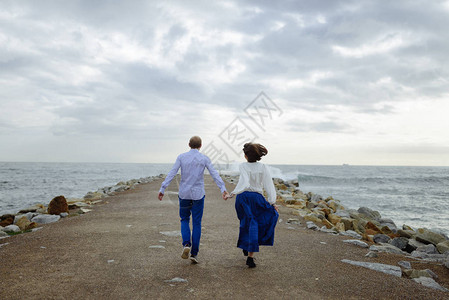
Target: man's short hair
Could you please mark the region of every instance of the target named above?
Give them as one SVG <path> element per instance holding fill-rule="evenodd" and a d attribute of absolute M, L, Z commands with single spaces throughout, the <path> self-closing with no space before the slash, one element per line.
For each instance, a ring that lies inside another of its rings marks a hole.
<path fill-rule="evenodd" d="M 200 137 L 198 136 L 194 136 L 190 138 L 189 145 L 192 149 L 196 149 L 201 147 L 202 143 L 202 141 Z"/>

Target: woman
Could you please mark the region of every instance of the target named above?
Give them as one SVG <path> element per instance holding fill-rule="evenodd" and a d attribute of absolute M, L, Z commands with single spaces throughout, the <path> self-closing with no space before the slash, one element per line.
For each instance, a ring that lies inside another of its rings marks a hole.
<path fill-rule="evenodd" d="M 254 252 L 259 252 L 259 245 L 266 245 L 272 246 L 274 242 L 274 236 L 275 228 L 278 218 L 278 209 L 276 205 L 276 193 L 274 185 L 267 166 L 258 162 L 268 152 L 266 148 L 260 144 L 246 143 L 242 149 L 248 162 L 240 164 L 239 168 L 240 172 L 239 182 L 229 198 L 236 194 L 235 208 L 240 222 L 240 228 L 237 246 L 242 249 L 245 256 L 248 256 L 246 263 L 250 268 L 256 267 L 254 260 Z M 264 188 L 268 196 L 266 200 L 263 195 Z"/>

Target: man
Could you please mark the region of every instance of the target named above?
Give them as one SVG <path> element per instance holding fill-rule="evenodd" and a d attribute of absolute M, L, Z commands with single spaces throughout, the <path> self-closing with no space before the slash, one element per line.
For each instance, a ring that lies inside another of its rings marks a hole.
<path fill-rule="evenodd" d="M 225 185 L 218 173 L 213 167 L 210 159 L 199 152 L 202 142 L 200 136 L 193 136 L 189 142 L 191 150 L 178 156 L 175 163 L 162 184 L 159 192 L 158 199 L 163 200 L 164 192 L 181 167 L 181 181 L 179 187 L 179 212 L 181 220 L 181 228 L 183 251 L 181 257 L 184 259 L 190 258 L 193 263 L 198 263 L 197 254 L 198 254 L 201 234 L 201 222 L 203 213 L 205 193 L 204 186 L 204 171 L 206 167 L 220 190 L 225 201 L 229 195 L 226 190 Z M 190 230 L 190 215 L 192 215 L 192 233 Z"/>

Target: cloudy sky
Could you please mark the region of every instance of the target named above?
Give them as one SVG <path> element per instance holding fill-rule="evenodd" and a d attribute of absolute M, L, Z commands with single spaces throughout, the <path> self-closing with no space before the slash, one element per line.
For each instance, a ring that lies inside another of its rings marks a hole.
<path fill-rule="evenodd" d="M 214 145 L 216 153 L 226 154 L 230 160 L 241 160 L 233 151 L 237 139 L 230 141 L 232 129 L 249 132 L 270 150 L 265 162 L 276 164 L 445 165 L 449 164 L 449 1 L 120 1 L 0 1 L 0 161 L 139 162 L 173 162 L 177 154 L 186 150 L 189 136 L 201 135 L 204 147 Z M 262 91 L 267 97 L 264 101 L 272 106 L 264 114 L 257 97 Z M 260 114 L 251 118 L 251 110 Z M 265 117 L 263 126 L 256 124 Z"/>

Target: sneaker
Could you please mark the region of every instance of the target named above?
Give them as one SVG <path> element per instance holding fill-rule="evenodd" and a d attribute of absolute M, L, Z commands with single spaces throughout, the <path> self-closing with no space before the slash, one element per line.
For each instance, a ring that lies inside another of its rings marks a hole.
<path fill-rule="evenodd" d="M 247 264 L 249 268 L 255 268 L 256 266 L 255 261 L 254 263 L 254 258 L 252 257 L 248 257 L 246 262 L 246 266 Z"/>
<path fill-rule="evenodd" d="M 190 249 L 190 247 L 187 247 L 187 246 L 183 248 L 183 252 L 182 253 L 181 258 L 186 259 L 189 257 Z"/>
<path fill-rule="evenodd" d="M 193 264 L 197 264 L 198 262 L 197 256 L 196 255 L 192 255 L 191 254 L 190 259 Z"/>
<path fill-rule="evenodd" d="M 248 251 L 246 250 L 242 250 L 244 256 L 248 256 Z"/>

